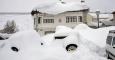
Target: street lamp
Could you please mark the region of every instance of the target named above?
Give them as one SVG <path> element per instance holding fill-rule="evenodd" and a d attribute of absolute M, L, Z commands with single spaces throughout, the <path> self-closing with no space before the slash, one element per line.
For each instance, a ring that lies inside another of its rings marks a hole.
<path fill-rule="evenodd" d="M 99 17 L 100 11 L 98 9 L 96 12 L 98 24 L 98 29 L 99 27 Z"/>

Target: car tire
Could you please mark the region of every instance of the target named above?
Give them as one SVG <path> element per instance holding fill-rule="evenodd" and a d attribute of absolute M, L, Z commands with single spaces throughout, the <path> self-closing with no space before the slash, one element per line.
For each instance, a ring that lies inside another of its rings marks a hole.
<path fill-rule="evenodd" d="M 106 55 L 107 59 L 111 59 L 108 52 L 106 50 Z"/>
<path fill-rule="evenodd" d="M 70 44 L 66 46 L 66 51 L 72 51 L 76 50 L 78 46 L 75 44 Z"/>

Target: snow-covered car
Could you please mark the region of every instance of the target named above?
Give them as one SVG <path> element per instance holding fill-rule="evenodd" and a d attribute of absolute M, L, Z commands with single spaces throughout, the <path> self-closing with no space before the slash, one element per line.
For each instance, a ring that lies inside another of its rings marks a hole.
<path fill-rule="evenodd" d="M 72 29 L 68 27 L 64 26 L 57 26 L 56 28 L 56 32 L 54 34 L 54 39 L 63 39 L 69 35 L 72 31 Z"/>
<path fill-rule="evenodd" d="M 111 59 L 115 60 L 115 30 L 110 30 L 106 41 L 106 54 L 108 59 Z"/>
<path fill-rule="evenodd" d="M 54 34 L 54 40 L 62 40 L 64 47 L 66 50 L 67 51 L 75 51 L 77 49 L 78 45 L 78 41 L 76 40 L 78 40 L 76 35 L 74 33 L 73 35 L 73 30 L 71 28 L 64 26 L 57 26 L 56 28 L 56 32 Z"/>

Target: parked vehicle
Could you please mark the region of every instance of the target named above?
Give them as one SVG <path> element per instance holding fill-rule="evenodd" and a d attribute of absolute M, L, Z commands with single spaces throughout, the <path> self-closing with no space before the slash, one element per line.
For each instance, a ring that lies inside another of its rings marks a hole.
<path fill-rule="evenodd" d="M 110 30 L 106 41 L 106 55 L 108 59 L 110 59 L 115 60 L 115 30 L 111 30 L 111 32 Z"/>

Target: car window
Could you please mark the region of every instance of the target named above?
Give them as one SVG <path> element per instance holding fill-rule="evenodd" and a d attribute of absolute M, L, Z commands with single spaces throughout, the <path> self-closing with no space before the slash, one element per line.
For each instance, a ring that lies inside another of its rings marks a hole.
<path fill-rule="evenodd" d="M 67 37 L 68 36 L 59 36 L 55 37 L 55 39 L 63 39 Z"/>
<path fill-rule="evenodd" d="M 115 45 L 115 38 L 114 36 L 112 45 Z"/>
<path fill-rule="evenodd" d="M 107 39 L 106 43 L 110 45 L 111 45 L 112 37 L 113 36 L 108 36 Z"/>

